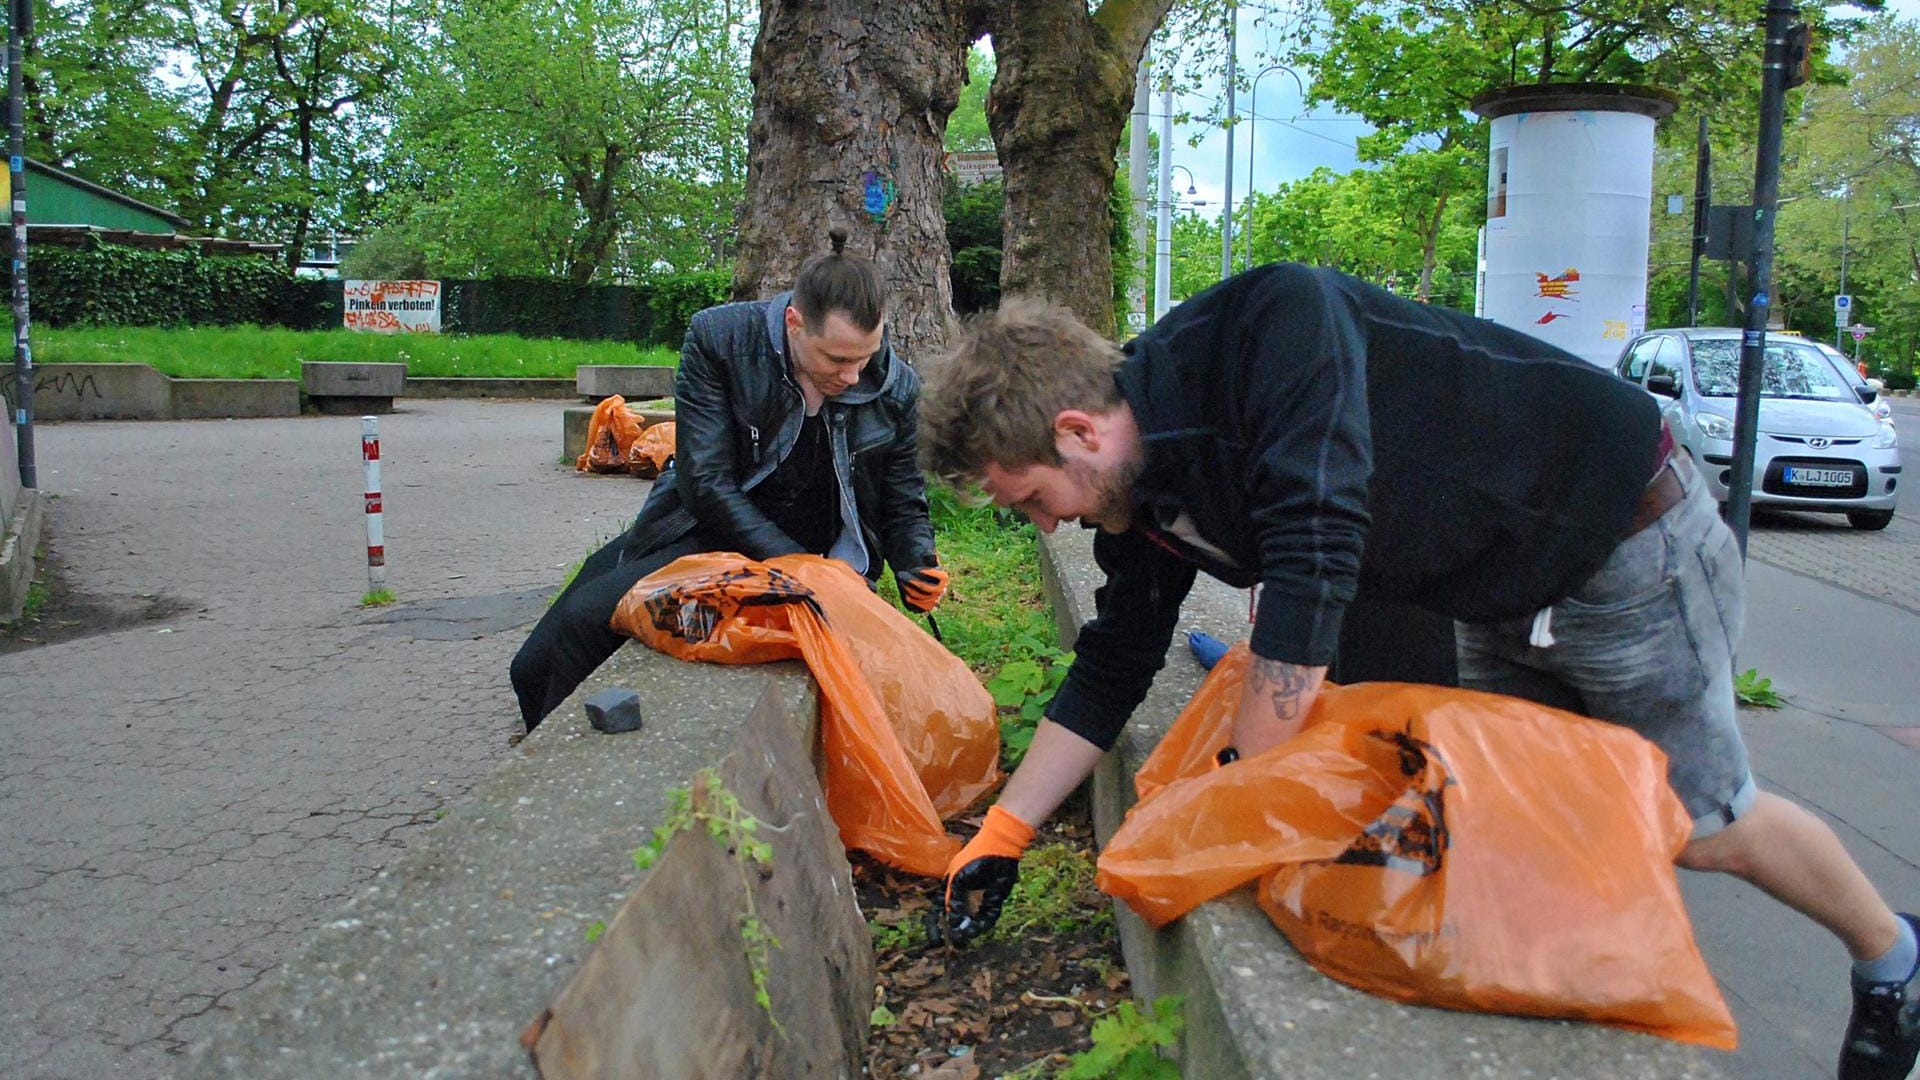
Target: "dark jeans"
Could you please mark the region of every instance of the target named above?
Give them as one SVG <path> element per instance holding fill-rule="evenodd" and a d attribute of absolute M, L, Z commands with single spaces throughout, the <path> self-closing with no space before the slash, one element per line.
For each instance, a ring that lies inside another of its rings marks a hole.
<path fill-rule="evenodd" d="M 629 536 L 623 532 L 590 557 L 536 625 L 510 664 L 510 676 L 527 728 L 530 732 L 628 639 L 608 627 L 617 604 L 637 581 L 683 556 L 711 549 L 698 534 L 692 534 L 647 555 L 621 564 L 619 558 Z"/>

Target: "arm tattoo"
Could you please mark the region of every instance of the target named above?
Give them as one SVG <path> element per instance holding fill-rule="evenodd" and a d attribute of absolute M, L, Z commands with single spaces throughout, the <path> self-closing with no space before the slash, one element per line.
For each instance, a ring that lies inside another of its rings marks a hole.
<path fill-rule="evenodd" d="M 1315 669 L 1303 666 L 1255 656 L 1247 677 L 1254 692 L 1268 694 L 1275 713 L 1283 721 L 1291 723 L 1303 719 L 1311 704 L 1318 681 Z"/>

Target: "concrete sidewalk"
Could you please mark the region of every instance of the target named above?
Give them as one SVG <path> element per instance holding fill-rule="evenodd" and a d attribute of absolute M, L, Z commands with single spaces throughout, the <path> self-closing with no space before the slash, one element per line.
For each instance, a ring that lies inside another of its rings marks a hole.
<path fill-rule="evenodd" d="M 82 590 L 97 596 L 170 600 L 174 617 L 0 657 L 0 712 L 8 742 L 0 766 L 0 889 L 7 957 L 0 969 L 0 1061 L 9 1080 L 166 1077 L 180 1047 L 209 1031 L 209 1017 L 327 922 L 453 801 L 500 764 L 520 723 L 506 679 L 507 661 L 569 567 L 632 518 L 648 486 L 625 477 L 580 477 L 558 464 L 554 438 L 566 402 L 408 401 L 382 421 L 388 581 L 401 603 L 383 611 L 357 607 L 367 586 L 358 418 L 49 424 L 37 431 L 40 481 L 51 500 L 51 541 Z"/>
<path fill-rule="evenodd" d="M 1780 710 L 1742 709 L 1741 718 L 1759 785 L 1808 806 L 1829 823 L 1896 910 L 1920 911 L 1920 828 L 1915 827 L 1916 802 L 1920 802 L 1920 666 L 1914 663 L 1920 618 L 1898 606 L 1760 562 L 1749 561 L 1746 633 L 1737 666 L 1757 669 L 1788 702 Z M 1831 1075 L 1851 1006 L 1845 953 L 1827 933 L 1744 884 L 1718 875 L 1681 874 L 1700 945 L 1732 1006 L 1742 1039 L 1728 1072 L 1755 1080 L 1788 1080 Z"/>

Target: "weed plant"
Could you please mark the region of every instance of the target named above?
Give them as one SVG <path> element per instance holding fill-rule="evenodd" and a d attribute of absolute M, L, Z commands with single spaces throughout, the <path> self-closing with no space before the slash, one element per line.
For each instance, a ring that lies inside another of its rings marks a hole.
<path fill-rule="evenodd" d="M 615 364 L 674 366 L 678 353 L 667 347 L 641 348 L 626 342 L 523 338 L 513 335 L 387 335 L 340 330 L 310 331 L 243 326 L 174 328 L 112 327 L 33 328 L 35 359 L 40 364 L 91 362 L 145 363 L 170 376 L 181 378 L 299 378 L 301 361 L 403 362 L 413 377 L 571 378 L 578 366 Z"/>

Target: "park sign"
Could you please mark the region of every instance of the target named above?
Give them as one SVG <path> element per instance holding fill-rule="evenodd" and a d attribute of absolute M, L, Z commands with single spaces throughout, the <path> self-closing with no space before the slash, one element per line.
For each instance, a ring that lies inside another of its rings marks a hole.
<path fill-rule="evenodd" d="M 1002 167 L 994 151 L 980 152 L 958 152 L 947 155 L 947 169 L 960 186 L 970 186 L 1002 177 Z"/>
<path fill-rule="evenodd" d="M 432 280 L 345 280 L 343 284 L 343 324 L 346 329 L 387 333 L 439 333 L 441 328 L 441 305 L 440 282 Z"/>

